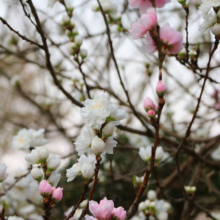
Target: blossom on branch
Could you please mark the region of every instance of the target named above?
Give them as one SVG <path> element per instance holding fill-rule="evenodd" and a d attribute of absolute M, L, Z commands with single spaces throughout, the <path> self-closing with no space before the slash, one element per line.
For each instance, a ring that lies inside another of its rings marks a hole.
<path fill-rule="evenodd" d="M 66 177 L 68 178 L 67 181 L 67 182 L 71 181 L 78 175 L 82 174 L 82 176 L 86 179 L 90 179 L 94 176 L 95 170 L 94 172 L 95 166 L 95 161 L 96 163 L 95 157 L 91 155 L 87 157 L 88 156 L 83 155 L 82 154 L 78 160 L 78 163 L 74 164 L 71 168 L 67 169 Z"/>
<path fill-rule="evenodd" d="M 85 217 L 86 220 L 92 220 L 96 219 L 103 220 L 109 220 L 113 219 L 124 220 L 125 216 L 126 216 L 126 212 L 122 207 L 114 208 L 114 202 L 111 200 L 109 200 L 105 197 L 104 199 L 100 201 L 100 204 L 94 201 L 90 201 L 89 204 L 89 209 L 91 213 L 92 213 L 94 217 L 87 215 Z"/>
<path fill-rule="evenodd" d="M 131 30 L 129 30 L 130 35 L 135 39 L 138 39 L 142 37 L 149 31 L 155 28 L 155 27 L 157 23 L 157 17 L 156 10 L 153 8 L 149 8 L 147 11 L 147 13 L 142 14 L 140 18 L 134 23 L 133 22 Z"/>
<path fill-rule="evenodd" d="M 146 11 L 146 9 L 153 7 L 151 1 L 149 0 L 129 0 L 130 5 L 135 8 L 138 7 L 139 7 L 141 13 L 145 13 Z M 156 7 L 160 8 L 164 6 L 165 4 L 170 2 L 170 0 L 155 0 L 155 3 Z"/>
<path fill-rule="evenodd" d="M 169 24 L 167 24 L 161 28 L 160 29 L 160 40 L 161 52 L 164 53 L 171 53 L 175 54 L 180 52 L 182 50 L 183 46 L 182 44 L 183 38 L 181 33 L 176 31 L 176 30 L 171 28 Z M 151 33 L 147 33 L 146 39 L 148 44 L 143 46 L 142 49 L 143 52 L 148 53 L 153 53 L 157 51 L 158 49 L 155 41 L 150 34 Z"/>

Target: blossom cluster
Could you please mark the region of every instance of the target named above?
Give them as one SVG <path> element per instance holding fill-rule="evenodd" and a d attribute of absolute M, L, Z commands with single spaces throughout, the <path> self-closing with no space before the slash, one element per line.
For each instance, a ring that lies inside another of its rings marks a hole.
<path fill-rule="evenodd" d="M 220 14 L 219 5 L 220 7 L 220 1 L 212 0 L 202 0 L 202 3 L 200 7 L 198 8 L 201 10 L 204 21 L 203 22 L 200 26 L 200 31 L 204 32 L 205 31 L 209 29 L 210 29 L 215 36 L 220 36 L 220 20 L 219 22 Z"/>
<path fill-rule="evenodd" d="M 147 215 L 151 216 L 150 220 L 151 219 L 157 219 L 164 220 L 168 220 L 168 215 L 171 209 L 171 205 L 163 200 L 158 200 L 157 197 L 156 192 L 153 190 L 149 190 L 147 194 L 148 197 L 149 198 L 139 204 L 138 209 L 140 212 L 140 217 L 143 218 Z"/>
<path fill-rule="evenodd" d="M 85 180 L 93 179 L 92 178 L 94 175 L 95 162 L 96 160 L 94 155 L 98 156 L 106 154 L 113 154 L 113 148 L 116 147 L 117 142 L 113 139 L 113 135 L 115 128 L 115 126 L 120 124 L 120 120 L 126 119 L 126 112 L 118 107 L 111 104 L 111 103 L 105 95 L 101 96 L 96 96 L 92 99 L 88 99 L 84 101 L 84 106 L 81 110 L 81 114 L 88 125 L 82 130 L 82 134 L 75 143 L 76 149 L 80 158 L 78 159 L 78 163 L 74 164 L 70 169 L 67 169 L 67 175 L 68 181 L 72 181 L 77 175 L 81 174 Z M 88 153 L 88 156 L 84 155 Z"/>
<path fill-rule="evenodd" d="M 101 200 L 99 204 L 98 203 L 94 201 L 90 201 L 89 204 L 89 209 L 93 216 L 86 215 L 85 218 L 87 220 L 124 220 L 125 216 L 126 216 L 126 212 L 123 207 L 114 208 L 114 203 L 112 200 L 108 200 L 106 197 L 102 200 Z"/>
<path fill-rule="evenodd" d="M 12 146 L 13 149 L 20 150 L 26 150 L 32 147 L 41 146 L 46 144 L 50 141 L 46 139 L 45 140 L 44 135 L 45 129 L 33 130 L 35 129 L 26 129 L 24 128 L 20 130 L 19 131 L 16 136 L 13 137 Z"/>
<path fill-rule="evenodd" d="M 159 50 L 164 54 L 171 53 L 175 54 L 181 51 L 182 47 L 183 49 L 182 42 L 183 38 L 181 33 L 177 32 L 175 29 L 171 28 L 169 24 L 165 24 L 163 27 L 159 27 L 158 24 L 157 14 L 156 9 L 152 7 L 152 4 L 150 0 L 129 0 L 130 5 L 133 7 L 139 7 L 142 14 L 140 18 L 133 24 L 131 29 L 129 32 L 134 39 L 138 39 L 146 35 L 147 44 L 142 47 L 143 52 L 148 53 L 153 53 Z M 155 3 L 156 7 L 163 7 L 166 3 L 171 2 L 168 0 L 156 0 Z"/>

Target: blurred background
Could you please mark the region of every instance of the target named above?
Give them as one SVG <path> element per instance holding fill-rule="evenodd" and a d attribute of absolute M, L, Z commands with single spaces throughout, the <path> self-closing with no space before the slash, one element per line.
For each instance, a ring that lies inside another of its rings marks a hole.
<path fill-rule="evenodd" d="M 57 1 L 51 9 L 46 0 L 33 0 L 44 31 L 51 56 L 51 62 L 59 82 L 72 97 L 81 103 L 87 98 L 86 87 L 82 78 L 84 73 L 90 88 L 91 95 L 104 94 L 116 105 L 127 111 L 128 117 L 117 130 L 114 138 L 119 142 L 112 155 L 107 155 L 102 161 L 99 185 L 92 199 L 98 201 L 104 197 L 114 200 L 116 206 L 122 205 L 127 210 L 136 196 L 133 184 L 133 176 L 143 176 L 147 164 L 140 159 L 138 152 L 140 147 L 150 145 L 153 141 L 154 130 L 148 120 L 142 104 L 144 97 L 149 96 L 157 103 L 157 97 L 155 91 L 159 71 L 157 54 L 145 54 L 141 52 L 141 46 L 145 43 L 145 39 L 133 40 L 128 33 L 132 23 L 140 17 L 139 11 L 130 7 L 126 0 L 111 0 L 116 7 L 116 11 L 107 18 L 119 19 L 117 24 L 109 22 L 115 54 L 125 86 L 129 92 L 131 101 L 140 115 L 146 122 L 148 131 L 133 114 L 121 85 L 113 62 L 111 58 L 105 24 L 101 13 L 93 10 L 97 2 L 93 0 L 66 0 L 67 5 L 71 4 L 74 8 L 71 20 L 75 25 L 75 30 L 82 39 L 81 48 L 88 50 L 88 55 L 80 67 L 68 50 L 70 40 L 63 25 L 63 16 L 67 14 L 64 6 Z M 189 32 L 190 65 L 181 61 L 181 56 L 167 56 L 164 63 L 163 72 L 163 80 L 167 86 L 166 101 L 161 120 L 161 144 L 166 152 L 166 157 L 159 165 L 157 169 L 158 179 L 152 174 L 148 188 L 156 190 L 159 199 L 164 199 L 171 203 L 172 207 L 169 219 L 187 219 L 184 210 L 190 213 L 190 219 L 207 219 L 203 211 L 195 206 L 185 209 L 187 200 L 176 200 L 183 197 L 183 185 L 197 184 L 197 192 L 194 199 L 207 210 L 214 212 L 220 208 L 220 192 L 219 175 L 220 163 L 219 136 L 220 126 L 218 101 L 220 86 L 219 61 L 219 49 L 212 60 L 210 72 L 200 106 L 189 140 L 182 150 L 179 159 L 182 177 L 176 171 L 175 153 L 178 146 L 184 136 L 195 109 L 203 80 L 209 53 L 215 40 L 210 32 L 201 33 L 198 29 L 203 19 L 198 9 L 199 1 L 190 1 Z M 22 39 L 0 21 L 0 148 L 1 154 L 0 162 L 6 164 L 11 178 L 27 170 L 28 165 L 24 159 L 27 152 L 12 149 L 12 140 L 19 130 L 23 128 L 39 130 L 44 127 L 46 138 L 50 140 L 47 146 L 51 154 L 62 157 L 62 163 L 60 168 L 61 178 L 59 185 L 64 188 L 64 200 L 57 205 L 52 215 L 53 220 L 64 218 L 64 212 L 78 201 L 83 189 L 83 179 L 78 177 L 72 182 L 66 183 L 66 169 L 71 167 L 77 160 L 74 143 L 79 135 L 84 124 L 79 107 L 71 102 L 55 84 L 46 64 L 44 51 L 38 47 Z M 34 25 L 35 22 L 27 3 L 23 2 L 27 16 L 20 2 L 16 0 L 0 0 L 0 15 L 15 31 L 35 42 L 42 44 L 41 38 Z M 185 12 L 177 0 L 173 0 L 162 9 L 158 9 L 159 23 L 162 26 L 167 23 L 182 33 L 185 40 Z M 36 209 L 35 201 L 29 201 L 31 193 L 22 198 L 12 198 L 14 205 L 8 205 L 7 213 L 23 216 L 27 219 L 35 219 L 40 216 L 30 217 L 31 209 L 23 213 L 19 210 L 23 207 L 34 204 Z M 164 194 L 158 186 L 158 180 L 164 188 Z M 41 212 L 41 208 L 37 208 L 37 212 Z M 212 95 L 217 91 L 218 96 Z"/>

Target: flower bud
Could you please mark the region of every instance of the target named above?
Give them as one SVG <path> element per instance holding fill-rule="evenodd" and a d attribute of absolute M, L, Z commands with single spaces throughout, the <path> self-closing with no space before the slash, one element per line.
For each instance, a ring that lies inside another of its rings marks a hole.
<path fill-rule="evenodd" d="M 149 118 L 153 119 L 154 117 L 155 119 L 155 114 L 156 116 L 154 109 L 153 111 L 152 109 L 147 112 Z"/>
<path fill-rule="evenodd" d="M 52 194 L 52 198 L 57 202 L 61 201 L 63 196 L 63 188 L 58 187 L 58 188 L 54 190 Z"/>
<path fill-rule="evenodd" d="M 217 23 L 213 26 L 212 26 L 211 30 L 214 35 L 216 36 L 220 36 L 220 24 L 218 23 Z"/>
<path fill-rule="evenodd" d="M 0 182 L 4 181 L 6 179 L 8 175 L 8 173 L 6 173 L 7 166 L 4 164 L 0 164 Z"/>
<path fill-rule="evenodd" d="M 141 211 L 145 210 L 146 208 L 147 207 L 145 202 L 141 202 L 140 204 L 139 202 L 138 210 Z"/>
<path fill-rule="evenodd" d="M 218 103 L 215 104 L 215 109 L 220 110 L 220 102 Z"/>
<path fill-rule="evenodd" d="M 102 131 L 103 137 L 106 138 L 107 138 L 113 135 L 113 134 L 115 127 L 113 122 L 108 122 L 110 123 L 106 124 Z"/>
<path fill-rule="evenodd" d="M 84 201 L 80 203 L 79 207 L 84 209 L 84 207 L 85 209 L 88 202 L 88 199 L 87 199 L 85 200 Z"/>
<path fill-rule="evenodd" d="M 80 49 L 80 57 L 81 55 L 82 59 L 85 59 L 88 55 L 88 51 L 85 49 Z"/>
<path fill-rule="evenodd" d="M 163 98 L 164 95 L 166 91 L 166 87 L 164 83 L 160 80 L 157 84 L 156 88 L 156 92 L 159 98 Z"/>
<path fill-rule="evenodd" d="M 144 176 L 140 177 L 136 176 L 135 175 L 136 181 L 138 184 L 142 184 L 144 180 Z"/>
<path fill-rule="evenodd" d="M 164 152 L 162 147 L 157 147 L 155 157 L 156 160 L 159 161 L 163 159 Z"/>
<path fill-rule="evenodd" d="M 92 152 L 96 155 L 100 155 L 103 151 L 105 146 L 105 144 L 102 139 L 97 136 L 96 136 L 92 139 L 91 148 Z"/>
<path fill-rule="evenodd" d="M 147 96 L 144 100 L 144 103 L 143 104 L 144 108 L 147 112 L 152 109 L 155 109 L 155 105 L 153 101 L 148 97 Z"/>
<path fill-rule="evenodd" d="M 42 163 L 46 162 L 46 161 L 49 156 L 49 152 L 47 148 L 42 146 L 43 147 L 37 147 L 36 149 L 38 153 L 39 162 Z"/>
<path fill-rule="evenodd" d="M 90 164 L 83 164 L 82 169 L 81 167 L 81 171 L 83 178 L 89 180 L 90 179 L 94 176 L 95 172 L 95 171 L 92 165 Z"/>
<path fill-rule="evenodd" d="M 52 188 L 48 181 L 44 180 L 42 180 L 39 185 L 39 189 L 40 195 L 45 196 L 50 195 L 52 192 Z"/>
<path fill-rule="evenodd" d="M 139 149 L 139 154 L 142 160 L 146 161 L 147 162 L 150 160 L 151 156 L 152 149 L 151 146 L 147 146 L 146 148 L 142 147 Z"/>
<path fill-rule="evenodd" d="M 179 59 L 184 60 L 186 56 L 186 50 L 184 47 L 178 54 Z"/>
<path fill-rule="evenodd" d="M 77 35 L 76 37 L 75 35 L 74 42 L 80 45 L 82 44 L 83 39 L 80 35 Z"/>
<path fill-rule="evenodd" d="M 71 21 L 70 20 L 69 16 L 65 14 L 64 16 L 63 14 L 62 21 L 64 23 Z"/>
<path fill-rule="evenodd" d="M 117 207 L 119 208 L 114 208 L 112 212 L 112 216 L 113 218 L 111 219 L 124 220 L 126 216 L 126 212 L 123 207 Z"/>
<path fill-rule="evenodd" d="M 37 168 L 33 168 L 31 171 L 31 175 L 33 179 L 39 182 L 42 180 L 43 174 L 41 169 Z"/>
<path fill-rule="evenodd" d="M 155 191 L 153 190 L 149 190 L 151 191 L 148 191 L 147 195 L 148 199 L 152 201 L 156 200 L 157 196 Z"/>
<path fill-rule="evenodd" d="M 196 187 L 194 186 L 184 186 L 185 191 L 189 194 L 194 194 L 196 190 Z"/>
<path fill-rule="evenodd" d="M 47 162 L 47 167 L 48 171 L 52 172 L 52 171 L 56 170 L 59 166 L 61 162 L 61 159 L 58 157 L 53 156 L 49 158 Z"/>
<path fill-rule="evenodd" d="M 36 164 L 39 158 L 38 157 L 38 151 L 35 149 L 33 150 L 28 154 L 25 156 L 25 160 L 29 163 L 32 164 Z"/>

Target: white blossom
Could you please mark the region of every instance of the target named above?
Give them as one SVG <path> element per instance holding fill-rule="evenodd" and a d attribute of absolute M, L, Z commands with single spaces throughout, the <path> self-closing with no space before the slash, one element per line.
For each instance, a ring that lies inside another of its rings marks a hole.
<path fill-rule="evenodd" d="M 56 170 L 59 166 L 61 162 L 61 159 L 60 158 L 55 156 L 51 156 L 47 161 L 47 168 L 51 171 L 52 171 Z"/>
<path fill-rule="evenodd" d="M 206 17 L 203 22 L 200 26 L 199 29 L 201 32 L 205 32 L 206 31 L 213 26 L 216 21 L 217 21 L 217 17 L 215 13 L 210 13 L 206 15 Z"/>
<path fill-rule="evenodd" d="M 62 175 L 57 172 L 57 171 L 53 171 L 48 179 L 48 181 L 52 186 L 56 187 L 59 181 L 60 181 L 61 176 Z"/>
<path fill-rule="evenodd" d="M 12 146 L 13 149 L 20 150 L 25 150 L 31 147 L 41 146 L 49 142 L 49 140 L 45 139 L 44 136 L 45 129 L 40 129 L 36 131 L 37 130 L 31 129 L 26 129 L 24 128 L 19 131 L 16 136 L 13 137 Z"/>
<path fill-rule="evenodd" d="M 49 140 L 44 138 L 44 135 L 45 129 L 42 128 L 38 130 L 30 129 L 29 129 L 32 135 L 32 139 L 31 144 L 32 147 L 39 146 L 41 146 L 48 143 L 49 141 Z"/>
<path fill-rule="evenodd" d="M 161 147 L 157 147 L 155 155 L 155 159 L 158 160 L 162 160 L 164 155 L 164 152 L 162 147 L 160 146 Z"/>
<path fill-rule="evenodd" d="M 29 163 L 32 164 L 36 164 L 39 158 L 38 157 L 38 150 L 37 149 L 33 149 L 30 153 L 25 156 L 25 160 Z"/>
<path fill-rule="evenodd" d="M 106 153 L 109 154 L 113 154 L 113 148 L 116 147 L 117 143 L 117 141 L 113 140 L 113 136 L 109 137 L 105 143 L 105 147 L 103 152 L 102 155 L 105 155 Z"/>
<path fill-rule="evenodd" d="M 151 156 L 151 150 L 152 152 L 151 146 L 147 146 L 146 148 L 142 147 L 139 149 L 139 154 L 142 160 L 146 161 L 147 162 L 150 160 Z"/>
<path fill-rule="evenodd" d="M 82 135 L 78 138 L 76 142 L 75 141 L 76 150 L 78 153 L 78 155 L 81 155 L 87 152 L 87 153 L 91 154 L 92 153 L 91 149 L 91 145 L 92 139 L 96 136 L 94 131 L 92 127 L 85 127 L 82 131 Z"/>
<path fill-rule="evenodd" d="M 102 96 L 95 96 L 93 100 L 91 99 L 86 99 L 84 105 L 86 106 L 82 108 L 81 109 L 81 114 L 90 126 L 91 126 L 96 129 L 99 129 L 106 119 L 110 114 L 109 106 L 109 102 L 106 96 L 104 95 Z"/>
<path fill-rule="evenodd" d="M 85 49 L 80 49 L 80 55 L 84 60 L 88 55 L 88 51 Z"/>
<path fill-rule="evenodd" d="M 24 150 L 28 149 L 31 145 L 32 140 L 32 136 L 29 130 L 28 130 L 24 128 L 25 129 L 22 129 L 18 132 L 16 136 L 13 137 L 12 146 L 13 149 L 20 150 Z"/>
<path fill-rule="evenodd" d="M 87 164 L 91 166 L 93 169 L 94 171 L 95 167 L 95 161 L 96 163 L 95 157 L 91 155 L 87 157 L 88 156 L 83 155 L 82 154 L 78 160 L 78 163 L 74 164 L 70 169 L 67 169 L 67 171 L 66 175 L 68 179 L 67 178 L 67 182 L 72 181 L 78 174 L 79 176 L 82 171 L 83 165 Z M 88 170 L 88 166 L 86 169 Z"/>
<path fill-rule="evenodd" d="M 110 105 L 109 110 L 110 108 L 110 119 L 116 126 L 120 124 L 120 120 L 122 120 L 126 118 L 127 116 L 127 114 L 125 110 L 120 109 L 116 106 Z"/>

